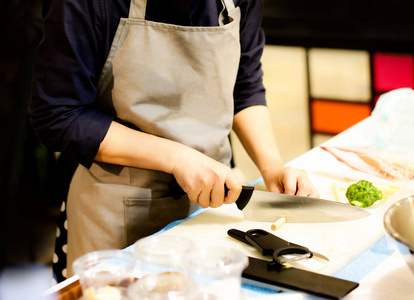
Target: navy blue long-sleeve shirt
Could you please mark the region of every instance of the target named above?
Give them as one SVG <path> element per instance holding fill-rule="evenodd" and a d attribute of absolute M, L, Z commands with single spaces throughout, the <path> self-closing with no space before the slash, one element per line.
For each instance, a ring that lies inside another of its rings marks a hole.
<path fill-rule="evenodd" d="M 128 17 L 130 0 L 44 0 L 44 36 L 38 48 L 38 53 L 35 61 L 30 112 L 30 119 L 33 127 L 41 141 L 52 151 L 65 152 L 86 167 L 90 167 L 114 117 L 101 112 L 93 107 L 97 94 L 96 87 L 120 19 Z M 234 0 L 236 6 L 240 7 L 242 16 L 240 29 L 241 57 L 239 70 L 234 91 L 234 100 L 235 114 L 247 107 L 254 105 L 265 105 L 265 90 L 262 83 L 262 72 L 260 60 L 264 45 L 264 35 L 260 27 L 263 9 L 263 0 Z M 218 26 L 218 14 L 222 8 L 221 1 L 215 0 L 147 0 L 146 20 L 188 26 Z"/>

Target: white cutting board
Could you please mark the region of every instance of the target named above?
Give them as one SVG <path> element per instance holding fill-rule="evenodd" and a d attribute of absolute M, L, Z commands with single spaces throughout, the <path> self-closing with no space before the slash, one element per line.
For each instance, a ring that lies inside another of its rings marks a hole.
<path fill-rule="evenodd" d="M 176 235 L 186 237 L 194 241 L 197 246 L 217 246 L 230 247 L 241 251 L 250 256 L 265 259 L 256 249 L 232 238 L 227 235 L 227 231 L 232 228 L 244 231 L 252 229 L 262 229 L 276 235 L 285 240 L 304 246 L 329 258 L 329 263 L 320 268 L 312 270 L 326 275 L 334 275 L 358 256 L 384 236 L 383 215 L 387 207 L 399 199 L 414 194 L 414 181 L 407 183 L 402 183 L 399 191 L 385 201 L 367 210 L 372 214 L 367 217 L 351 221 L 323 223 L 285 223 L 281 228 L 274 231 L 271 228 L 272 222 L 261 222 L 245 220 L 242 212 L 238 210 L 235 204 L 227 205 L 217 208 L 209 208 L 191 218 L 168 230 L 161 233 L 163 235 Z M 332 188 L 325 193 L 333 194 Z M 332 180 L 330 180 L 330 188 L 332 185 Z"/>
<path fill-rule="evenodd" d="M 259 222 L 244 220 L 242 212 L 237 209 L 236 205 L 225 205 L 219 208 L 210 208 L 201 213 L 160 234 L 184 236 L 191 239 L 199 246 L 219 246 L 230 247 L 242 251 L 247 255 L 263 259 L 259 252 L 252 247 L 227 236 L 227 231 L 232 228 L 244 231 L 252 229 L 263 229 L 288 241 L 308 247 L 312 251 L 318 252 L 329 258 L 329 263 L 313 271 L 328 275 L 334 275 L 377 241 L 384 235 L 383 216 L 386 208 L 395 201 L 414 193 L 414 182 L 392 182 L 357 171 L 336 160 L 333 156 L 317 146 L 286 165 L 305 169 L 313 183 L 318 189 L 321 198 L 334 201 L 333 183 L 344 186 L 349 184 L 348 177 L 357 181 L 363 179 L 375 182 L 389 183 L 404 187 L 402 193 L 398 192 L 385 201 L 381 200 L 372 207 L 367 209 L 372 216 L 352 221 L 327 223 L 286 223 L 278 230 L 272 231 L 270 222 Z M 364 121 L 325 143 L 329 145 L 346 144 L 350 140 L 354 142 L 364 137 L 363 133 Z M 264 188 L 259 182 L 258 188 Z M 343 192 L 342 197 L 346 200 Z"/>
<path fill-rule="evenodd" d="M 335 223 L 286 223 L 279 230 L 271 231 L 271 223 L 267 222 L 246 221 L 235 205 L 227 205 L 220 208 L 207 210 L 161 234 L 166 235 L 177 235 L 189 238 L 199 246 L 220 246 L 233 248 L 241 251 L 250 256 L 264 259 L 256 249 L 228 236 L 227 231 L 232 228 L 244 231 L 252 229 L 263 229 L 288 241 L 305 246 L 328 257 L 330 261 L 323 268 L 319 268 L 313 271 L 328 275 L 334 275 L 356 257 L 381 238 L 383 234 L 382 219 L 375 214 L 364 219 Z"/>

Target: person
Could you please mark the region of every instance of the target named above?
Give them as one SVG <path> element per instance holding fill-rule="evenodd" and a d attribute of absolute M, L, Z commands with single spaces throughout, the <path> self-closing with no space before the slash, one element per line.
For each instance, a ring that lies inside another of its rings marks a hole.
<path fill-rule="evenodd" d="M 317 191 L 303 170 L 285 167 L 279 155 L 265 98 L 260 58 L 264 47 L 264 34 L 260 28 L 263 9 L 263 1 L 247 0 L 198 0 L 98 0 L 60 0 L 47 3 L 44 10 L 44 37 L 39 46 L 35 64 L 31 108 L 31 123 L 41 141 L 51 149 L 73 156 L 79 165 L 72 179 L 67 200 L 68 236 L 67 261 L 68 275 L 72 275 L 71 264 L 80 255 L 99 249 L 126 247 L 141 238 L 157 231 L 172 221 L 186 217 L 198 207 L 217 207 L 235 202 L 241 191 L 241 183 L 230 168 L 231 152 L 229 133 L 233 129 L 260 171 L 268 190 L 275 192 L 317 197 Z M 172 199 L 169 187 L 175 180 L 186 194 L 178 199 Z"/>

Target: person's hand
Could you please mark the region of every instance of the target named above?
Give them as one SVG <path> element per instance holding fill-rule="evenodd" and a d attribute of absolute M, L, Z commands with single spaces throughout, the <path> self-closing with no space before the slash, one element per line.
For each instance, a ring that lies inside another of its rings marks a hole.
<path fill-rule="evenodd" d="M 218 207 L 225 203 L 228 204 L 235 202 L 240 194 L 241 190 L 241 185 L 238 181 L 235 175 L 233 175 L 230 168 L 223 164 L 210 158 L 207 156 L 195 150 L 189 148 L 182 151 L 174 163 L 174 167 L 171 173 L 173 174 L 177 182 L 187 194 L 191 202 L 198 204 L 202 207 Z M 225 184 L 229 190 L 225 197 Z"/>
<path fill-rule="evenodd" d="M 262 175 L 267 189 L 272 192 L 281 193 L 300 196 L 309 197 L 319 197 L 319 194 L 317 190 L 309 179 L 307 173 L 303 170 L 290 167 L 284 167 L 277 170 L 264 171 Z"/>

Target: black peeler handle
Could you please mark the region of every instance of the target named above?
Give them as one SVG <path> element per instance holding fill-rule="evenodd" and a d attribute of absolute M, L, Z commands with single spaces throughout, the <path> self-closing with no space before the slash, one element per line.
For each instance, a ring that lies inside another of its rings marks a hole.
<path fill-rule="evenodd" d="M 254 187 L 250 186 L 246 186 L 242 185 L 242 190 L 237 200 L 236 199 L 236 204 L 239 210 L 243 210 L 249 202 L 254 190 Z M 178 199 L 185 195 L 185 192 L 181 187 L 176 181 L 177 180 L 174 180 L 170 182 L 169 186 L 169 190 L 171 195 L 174 199 Z M 225 194 L 226 196 L 229 190 L 225 185 Z"/>
<path fill-rule="evenodd" d="M 231 229 L 227 232 L 230 237 L 245 243 L 254 246 L 258 250 L 265 256 L 268 255 L 273 256 L 275 252 L 277 257 L 284 254 L 304 254 L 308 253 L 312 254 L 310 250 L 303 246 L 288 242 L 264 230 L 258 229 L 253 229 L 246 232 L 239 230 L 235 229 Z"/>
<path fill-rule="evenodd" d="M 279 261 L 279 257 L 286 254 L 309 254 L 312 258 L 312 252 L 306 247 L 286 241 L 264 230 L 260 229 L 253 229 L 246 232 L 246 240 L 257 249 L 262 252 L 262 255 L 271 255 L 275 261 Z"/>
<path fill-rule="evenodd" d="M 240 230 L 234 229 L 229 229 L 227 232 L 229 236 L 237 240 L 245 243 L 252 246 L 249 241 L 246 240 L 246 236 L 245 232 Z"/>

